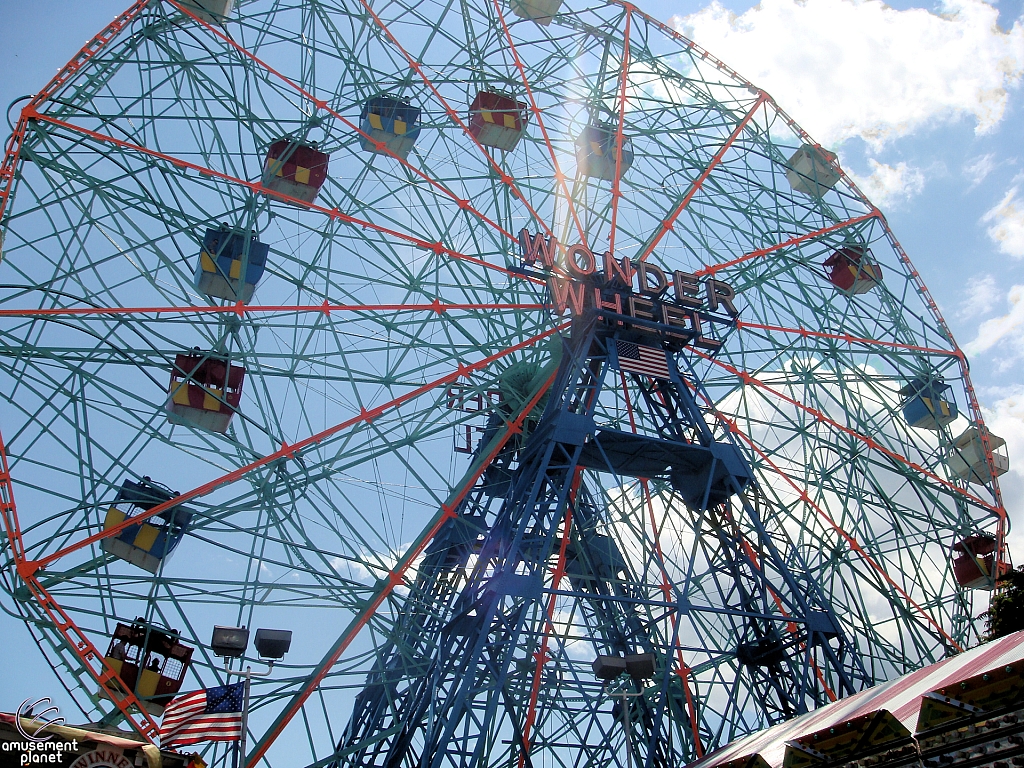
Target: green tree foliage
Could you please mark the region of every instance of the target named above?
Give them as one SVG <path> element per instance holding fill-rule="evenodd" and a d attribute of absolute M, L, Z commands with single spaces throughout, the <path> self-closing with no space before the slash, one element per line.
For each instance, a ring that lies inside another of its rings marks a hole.
<path fill-rule="evenodd" d="M 1008 573 L 1000 580 L 1000 590 L 992 599 L 989 611 L 984 614 L 987 629 L 986 640 L 990 641 L 1024 629 L 1024 564 L 1015 570 Z"/>

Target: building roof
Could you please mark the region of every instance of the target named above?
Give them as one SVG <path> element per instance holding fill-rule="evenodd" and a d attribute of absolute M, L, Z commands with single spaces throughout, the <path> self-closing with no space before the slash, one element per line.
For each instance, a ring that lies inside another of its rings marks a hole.
<path fill-rule="evenodd" d="M 1008 666 L 1024 660 L 1024 630 L 981 646 L 827 705 L 814 711 L 735 741 L 694 763 L 687 768 L 716 768 L 743 757 L 759 755 L 770 768 L 783 768 L 787 746 L 791 742 L 881 710 L 888 712 L 913 735 L 918 729 L 918 720 L 924 695 L 962 683 L 992 670 L 1005 670 Z M 1019 676 L 1022 670 L 1019 664 L 1012 674 Z"/>
<path fill-rule="evenodd" d="M 112 748 L 118 753 L 126 755 L 134 765 L 149 768 L 181 768 L 189 763 L 189 756 L 166 750 L 162 751 L 133 733 L 101 728 L 94 725 L 72 726 L 54 724 L 46 726 L 45 730 L 54 740 L 69 743 L 74 742 L 74 747 L 63 751 L 57 765 L 69 765 L 83 755 L 96 749 Z M 15 714 L 0 712 L 0 742 L 23 742 L 22 732 L 32 735 L 42 728 L 40 723 L 31 718 L 19 717 Z M 55 763 L 41 763 L 49 766 Z M 1 754 L 10 750 L 0 750 Z"/>

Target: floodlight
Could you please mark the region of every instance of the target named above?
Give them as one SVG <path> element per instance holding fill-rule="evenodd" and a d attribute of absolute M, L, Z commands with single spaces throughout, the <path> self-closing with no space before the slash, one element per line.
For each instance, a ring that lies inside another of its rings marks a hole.
<path fill-rule="evenodd" d="M 255 646 L 260 658 L 277 660 L 282 658 L 289 650 L 292 636 L 292 632 L 288 630 L 257 629 L 255 640 Z"/>
<path fill-rule="evenodd" d="M 627 670 L 626 659 L 617 656 L 603 655 L 598 655 L 594 661 L 592 667 L 594 674 L 598 679 L 605 680 L 613 680 Z"/>
<path fill-rule="evenodd" d="M 211 648 L 216 655 L 221 657 L 236 658 L 243 656 L 248 645 L 249 631 L 246 627 L 234 627 L 214 626 Z"/>
<path fill-rule="evenodd" d="M 655 673 L 655 654 L 651 653 L 644 653 L 642 654 L 634 654 L 625 656 L 624 660 L 625 670 L 633 679 L 637 680 L 653 678 Z"/>

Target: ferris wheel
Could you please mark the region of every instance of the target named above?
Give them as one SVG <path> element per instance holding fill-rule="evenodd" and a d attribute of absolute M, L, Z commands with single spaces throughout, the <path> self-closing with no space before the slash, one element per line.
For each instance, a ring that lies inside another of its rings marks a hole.
<path fill-rule="evenodd" d="M 228 682 L 209 640 L 214 626 L 292 629 L 292 648 L 269 676 L 253 680 L 245 765 L 460 766 L 597 764 L 679 766 L 730 740 L 956 652 L 978 640 L 973 618 L 1002 568 L 1006 522 L 996 477 L 1008 468 L 1000 439 L 986 430 L 959 350 L 920 277 L 873 205 L 770 97 L 696 45 L 626 2 L 574 7 L 557 0 L 478 0 L 458 3 L 337 0 L 139 0 L 88 44 L 35 99 L 11 106 L 16 122 L 0 175 L 0 297 L 5 607 L 17 612 L 87 717 L 155 737 L 162 710 L 177 693 Z M 230 746 L 208 745 L 207 762 L 229 765 Z"/>

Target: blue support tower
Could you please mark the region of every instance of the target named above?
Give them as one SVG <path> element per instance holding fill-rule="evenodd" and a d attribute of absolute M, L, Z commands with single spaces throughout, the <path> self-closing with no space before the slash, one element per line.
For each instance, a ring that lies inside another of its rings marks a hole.
<path fill-rule="evenodd" d="M 746 679 L 732 690 L 752 692 L 768 721 L 777 722 L 864 687 L 870 679 L 828 602 L 777 525 L 734 437 L 699 403 L 703 391 L 687 362 L 679 330 L 598 309 L 576 319 L 544 411 L 528 421 L 523 438 L 506 445 L 429 546 L 399 613 L 402 617 L 358 696 L 331 765 L 388 768 L 476 768 L 497 738 L 518 746 L 519 766 L 531 766 L 530 749 L 543 742 L 547 754 L 565 752 L 565 765 L 683 766 L 697 755 L 699 740 L 722 736 L 723 718 L 689 704 L 686 659 L 693 649 L 687 635 L 701 629 L 700 617 L 710 611 L 730 617 L 731 633 L 701 639 L 724 669 Z M 610 473 L 622 485 L 635 478 L 669 485 L 698 532 L 693 551 L 710 561 L 728 587 L 709 599 L 688 577 L 668 579 L 657 548 L 611 536 L 618 514 L 613 499 L 594 495 L 586 473 Z M 608 689 L 590 671 L 588 658 L 654 653 L 654 679 L 614 682 L 629 689 L 627 711 L 607 697 Z M 619 422 L 608 419 L 608 407 L 597 406 L 616 378 L 629 379 L 637 396 Z M 554 605 L 571 606 L 566 624 L 586 630 L 581 638 L 555 627 Z M 557 714 L 537 720 L 538 698 L 558 698 Z M 640 349 L 648 356 L 646 373 L 627 363 Z M 626 718 L 630 725 L 629 764 L 620 743 Z M 736 699 L 720 706 L 740 710 L 749 703 Z M 503 423 L 497 412 L 489 423 L 492 433 Z"/>

